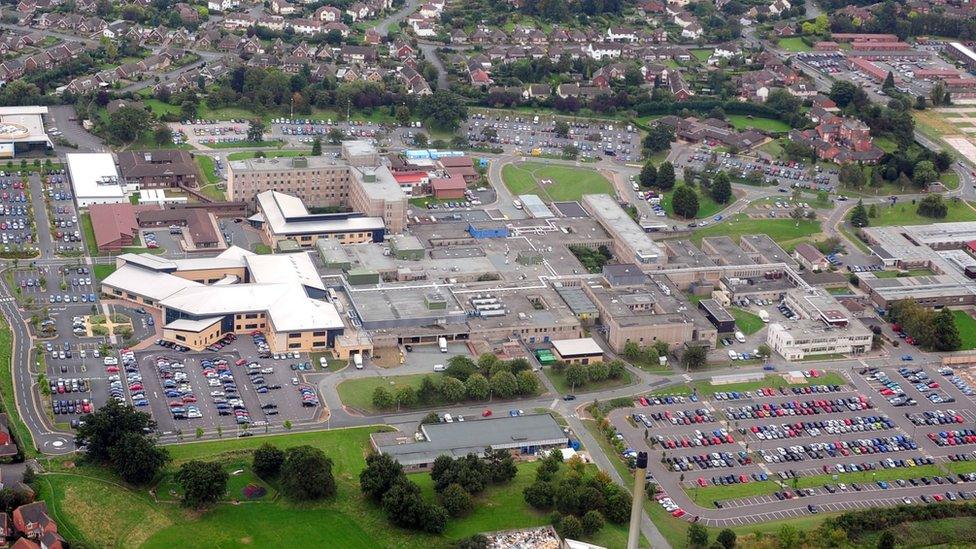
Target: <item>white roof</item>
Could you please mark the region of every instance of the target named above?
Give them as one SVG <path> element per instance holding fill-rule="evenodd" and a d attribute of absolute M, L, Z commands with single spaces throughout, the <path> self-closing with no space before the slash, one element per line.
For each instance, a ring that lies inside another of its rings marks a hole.
<path fill-rule="evenodd" d="M 211 317 L 198 320 L 182 319 L 175 320 L 166 325 L 164 328 L 176 330 L 194 332 L 200 332 L 210 327 L 215 323 L 220 321 L 222 317 L 216 316 L 218 317 Z"/>
<path fill-rule="evenodd" d="M 94 199 L 103 200 L 116 199 L 121 200 L 125 195 L 122 186 L 122 180 L 117 170 L 113 156 L 108 153 L 68 153 L 66 157 L 67 167 L 76 197 L 82 202 L 86 199 Z"/>
<path fill-rule="evenodd" d="M 560 356 L 575 356 L 603 354 L 603 349 L 591 338 L 578 338 L 574 339 L 555 340 L 551 342 L 554 348 Z"/>
<path fill-rule="evenodd" d="M 292 235 L 318 233 L 334 233 L 354 231 L 371 231 L 383 229 L 385 225 L 383 219 L 379 217 L 367 217 L 361 216 L 345 218 L 331 217 L 320 215 L 310 214 L 300 199 L 296 197 L 275 191 L 266 191 L 256 195 L 260 211 L 271 232 L 276 235 Z"/>
<path fill-rule="evenodd" d="M 124 264 L 103 281 L 105 285 L 125 291 L 129 291 L 149 298 L 158 301 L 170 296 L 186 288 L 203 287 L 202 284 L 163 272 L 148 269 L 132 264 Z"/>
<path fill-rule="evenodd" d="M 244 258 L 251 275 L 252 280 L 259 283 L 267 283 L 276 282 L 280 283 L 293 282 L 325 292 L 325 287 L 316 269 L 308 252 L 300 252 L 298 253 L 258 255 L 254 254 Z"/>
<path fill-rule="evenodd" d="M 226 259 L 235 258 L 243 262 L 243 258 L 249 256 L 258 255 L 254 253 L 235 245 L 229 247 L 224 251 L 217 256 L 219 258 Z"/>

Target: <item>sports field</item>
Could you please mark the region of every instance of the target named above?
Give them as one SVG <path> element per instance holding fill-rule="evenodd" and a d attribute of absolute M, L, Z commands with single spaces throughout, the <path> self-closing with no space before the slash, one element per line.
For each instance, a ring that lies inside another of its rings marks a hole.
<path fill-rule="evenodd" d="M 802 38 L 798 37 L 782 38 L 777 43 L 780 49 L 792 52 L 807 52 L 812 51 L 812 48 L 804 42 Z"/>
<path fill-rule="evenodd" d="M 535 162 L 526 162 L 505 165 L 502 170 L 502 177 L 506 186 L 514 195 L 525 194 L 536 194 L 546 202 L 579 200 L 585 194 L 614 194 L 611 182 L 595 170 L 561 165 L 553 165 Z"/>
<path fill-rule="evenodd" d="M 953 310 L 952 313 L 962 341 L 962 350 L 967 350 L 976 349 L 976 321 L 970 313 L 960 310 Z"/>

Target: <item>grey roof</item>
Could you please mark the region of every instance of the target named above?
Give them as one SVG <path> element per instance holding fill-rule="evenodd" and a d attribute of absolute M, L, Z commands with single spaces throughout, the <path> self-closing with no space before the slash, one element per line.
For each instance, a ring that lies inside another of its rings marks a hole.
<path fill-rule="evenodd" d="M 555 217 L 551 211 L 545 204 L 539 196 L 534 194 L 523 194 L 518 197 L 522 201 L 525 208 L 533 218 L 541 219 Z"/>
<path fill-rule="evenodd" d="M 497 449 L 547 445 L 566 445 L 569 439 L 550 414 L 538 414 L 512 417 L 506 416 L 464 422 L 429 424 L 420 427 L 427 441 L 378 447 L 380 452 L 389 454 L 404 465 L 411 465 L 431 462 L 441 455 L 448 455 L 455 458 L 471 453 L 482 454 L 486 447 Z"/>
<path fill-rule="evenodd" d="M 355 231 L 370 231 L 381 230 L 385 227 L 384 220 L 378 217 L 352 216 L 325 214 L 310 214 L 299 198 L 276 191 L 265 191 L 257 195 L 258 204 L 272 233 L 276 235 L 298 235 L 318 233 L 341 233 Z"/>

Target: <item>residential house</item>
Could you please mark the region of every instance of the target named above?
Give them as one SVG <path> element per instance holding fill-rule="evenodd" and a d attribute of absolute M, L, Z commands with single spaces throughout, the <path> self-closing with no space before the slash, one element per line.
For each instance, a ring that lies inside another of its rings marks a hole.
<path fill-rule="evenodd" d="M 312 18 L 325 22 L 334 22 L 341 21 L 342 11 L 333 6 L 322 6 L 315 11 Z"/>
<path fill-rule="evenodd" d="M 42 535 L 48 532 L 56 534 L 58 530 L 57 525 L 54 520 L 50 518 L 46 505 L 42 500 L 17 507 L 12 514 L 12 520 L 15 532 L 27 538 L 35 540 L 40 539 Z"/>

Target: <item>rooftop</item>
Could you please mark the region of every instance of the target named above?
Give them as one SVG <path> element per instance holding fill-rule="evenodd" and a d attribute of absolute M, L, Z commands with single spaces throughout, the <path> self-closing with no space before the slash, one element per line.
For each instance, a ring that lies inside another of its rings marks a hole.
<path fill-rule="evenodd" d="M 71 179 L 75 195 L 81 200 L 121 201 L 125 195 L 120 175 L 117 169 L 113 156 L 109 153 L 68 153 L 66 157 L 67 169 Z"/>
<path fill-rule="evenodd" d="M 346 213 L 334 214 L 311 214 L 299 198 L 276 191 L 265 191 L 257 195 L 258 207 L 271 231 L 274 235 L 295 235 L 320 233 L 369 232 L 385 229 L 384 219 L 378 217 L 369 217 Z"/>

